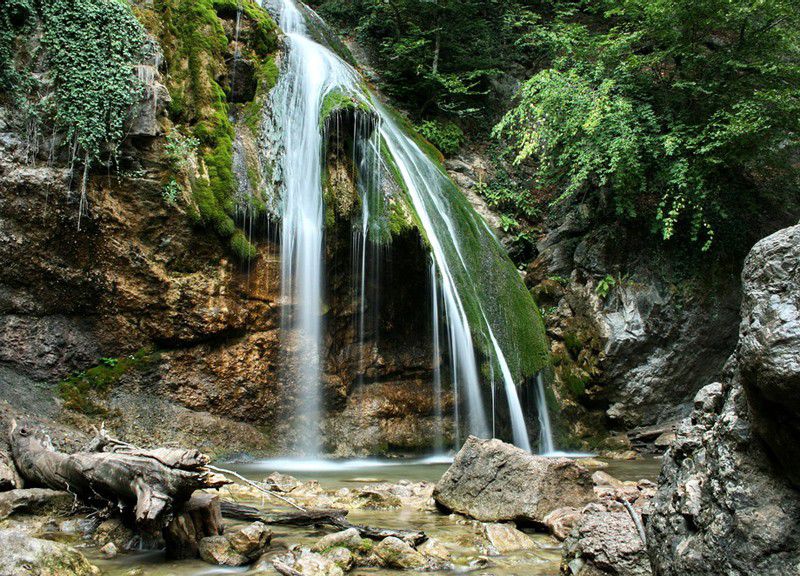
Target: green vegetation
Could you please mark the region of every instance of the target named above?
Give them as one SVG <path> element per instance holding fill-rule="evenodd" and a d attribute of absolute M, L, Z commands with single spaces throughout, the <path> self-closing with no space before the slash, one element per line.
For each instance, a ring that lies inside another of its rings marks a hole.
<path fill-rule="evenodd" d="M 610 194 L 618 216 L 629 221 L 650 223 L 665 240 L 682 237 L 708 250 L 718 235 L 730 242 L 742 226 L 741 216 L 758 210 L 768 194 L 786 195 L 797 183 L 796 173 L 789 181 L 800 128 L 800 13 L 792 0 L 771 0 L 755 3 L 743 0 L 627 0 L 586 5 L 566 2 L 558 16 L 530 28 L 523 40 L 545 51 L 551 65 L 526 82 L 519 95 L 519 103 L 499 124 L 495 133 L 507 137 L 517 151 L 517 161 L 534 160 L 539 186 L 559 186 L 561 200 L 586 190 Z"/>
<path fill-rule="evenodd" d="M 466 137 L 463 131 L 458 125 L 451 121 L 443 120 L 427 120 L 416 126 L 417 131 L 446 156 L 451 156 L 457 153 L 464 143 Z"/>
<path fill-rule="evenodd" d="M 121 377 L 132 370 L 141 369 L 157 361 L 159 356 L 157 352 L 144 348 L 132 355 L 118 358 L 102 358 L 98 365 L 83 371 L 73 374 L 58 384 L 58 394 L 64 402 L 64 408 L 88 415 L 102 415 L 107 413 L 107 409 L 102 405 L 102 400 L 119 381 Z"/>
<path fill-rule="evenodd" d="M 451 0 L 318 0 L 315 4 L 321 14 L 355 36 L 365 46 L 381 75 L 382 89 L 412 114 L 426 137 L 442 149 L 454 149 L 428 122 L 450 120 L 480 140 L 489 126 L 500 120 L 494 133 L 527 175 L 518 186 L 498 185 L 489 198 L 520 223 L 520 234 L 531 217 L 554 203 L 596 197 L 623 226 L 650 231 L 686 253 L 749 245 L 748 233 L 760 220 L 791 209 L 800 193 L 796 164 L 800 127 L 800 13 L 794 0 L 621 0 L 547 0 L 533 3 L 522 0 L 461 1 Z M 508 77 L 521 78 L 528 75 L 510 111 Z"/>
<path fill-rule="evenodd" d="M 125 135 L 125 124 L 131 109 L 140 97 L 141 86 L 133 67 L 144 60 L 151 50 L 144 28 L 139 24 L 128 3 L 117 0 L 52 0 L 36 3 L 25 0 L 10 0 L 0 5 L 0 89 L 28 114 L 28 122 L 35 126 L 48 125 L 48 129 L 61 133 L 71 153 L 73 166 L 78 159 L 84 163 L 84 175 L 88 172 L 89 166 L 106 153 L 114 154 Z M 31 32 L 36 29 L 41 32 L 41 61 L 34 55 L 15 61 L 14 54 L 17 35 Z"/>
<path fill-rule="evenodd" d="M 158 36 L 168 64 L 168 87 L 171 97 L 171 117 L 188 136 L 181 136 L 179 131 L 167 141 L 166 152 L 178 171 L 186 169 L 182 164 L 196 151 L 199 175 L 190 174 L 192 197 L 196 206 L 194 216 L 198 223 L 211 228 L 221 237 L 227 239 L 234 254 L 245 260 L 255 255 L 255 249 L 234 222 L 236 182 L 233 171 L 233 157 L 234 127 L 230 119 L 228 96 L 219 81 L 227 72 L 225 58 L 230 47 L 220 17 L 235 18 L 238 8 L 242 9 L 242 33 L 240 39 L 245 49 L 241 56 L 254 62 L 257 70 L 258 92 L 256 100 L 245 108 L 243 115 L 245 123 L 257 133 L 264 96 L 275 84 L 278 73 L 272 55 L 277 47 L 277 27 L 266 11 L 250 0 L 155 0 L 152 8 L 141 8 L 139 12 L 141 20 L 151 23 L 151 31 Z"/>

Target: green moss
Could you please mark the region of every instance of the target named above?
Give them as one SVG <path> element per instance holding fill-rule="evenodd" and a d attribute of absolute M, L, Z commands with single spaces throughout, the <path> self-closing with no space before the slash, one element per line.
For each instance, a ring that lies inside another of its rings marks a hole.
<path fill-rule="evenodd" d="M 276 86 L 279 75 L 279 71 L 274 56 L 269 55 L 265 58 L 256 69 L 255 77 L 257 82 L 256 94 L 253 100 L 245 105 L 243 111 L 243 121 L 250 129 L 254 135 L 259 135 L 264 106 L 266 102 L 268 93 Z"/>
<path fill-rule="evenodd" d="M 334 115 L 348 110 L 357 111 L 370 115 L 374 114 L 368 103 L 357 96 L 350 93 L 338 90 L 334 90 L 326 94 L 321 105 L 320 114 L 320 126 L 324 127 L 330 118 Z"/>
<path fill-rule="evenodd" d="M 90 415 L 99 415 L 107 412 L 105 408 L 97 401 L 105 395 L 117 384 L 122 376 L 132 370 L 141 368 L 158 360 L 158 354 L 149 349 L 144 348 L 132 355 L 118 358 L 103 358 L 98 365 L 70 376 L 58 384 L 58 393 L 64 402 L 64 408 Z"/>
<path fill-rule="evenodd" d="M 263 8 L 251 0 L 213 0 L 214 11 L 221 16 L 235 18 L 237 11 L 241 8 L 243 16 L 252 22 L 253 30 L 252 36 L 248 40 L 248 44 L 259 56 L 264 57 L 274 52 L 277 48 L 278 28 L 275 22 Z"/>
<path fill-rule="evenodd" d="M 238 259 L 244 262 L 255 258 L 257 254 L 257 248 L 249 241 L 244 232 L 240 230 L 236 230 L 231 237 L 230 244 L 232 250 Z"/>

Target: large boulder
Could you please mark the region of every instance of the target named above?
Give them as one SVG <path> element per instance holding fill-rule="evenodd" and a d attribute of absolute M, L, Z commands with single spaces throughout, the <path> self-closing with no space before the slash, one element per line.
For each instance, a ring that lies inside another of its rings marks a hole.
<path fill-rule="evenodd" d="M 562 458 L 548 458 L 532 455 L 525 451 L 499 440 L 483 440 L 470 436 L 434 489 L 434 498 L 440 506 L 485 522 L 516 521 L 544 525 L 544 519 L 550 512 L 566 506 L 581 507 L 594 499 L 592 478 L 588 470 L 570 459 Z"/>
<path fill-rule="evenodd" d="M 740 344 L 727 366 L 723 381 L 703 388 L 695 397 L 693 413 L 677 427 L 676 438 L 666 454 L 658 488 L 647 525 L 649 554 L 655 571 L 660 576 L 743 576 L 747 575 L 774 576 L 797 573 L 800 566 L 800 494 L 797 489 L 797 447 L 788 440 L 797 438 L 799 417 L 800 367 L 798 360 L 798 304 L 800 297 L 798 274 L 800 228 L 795 226 L 762 240 L 754 247 L 745 264 Z"/>
<path fill-rule="evenodd" d="M 101 574 L 99 569 L 91 564 L 82 554 L 73 548 L 56 542 L 34 538 L 23 532 L 12 530 L 0 530 L 0 573 L 4 576 L 29 576 L 33 574 L 40 576 L 93 576 Z"/>
<path fill-rule="evenodd" d="M 630 514 L 621 505 L 607 502 L 591 504 L 585 508 L 575 527 L 564 543 L 564 549 L 562 573 L 570 576 L 597 576 L 606 574 L 617 576 L 651 576 L 652 571 L 645 544 Z"/>
<path fill-rule="evenodd" d="M 756 244 L 746 261 L 743 273 L 744 290 L 739 344 L 736 352 L 756 434 L 768 445 L 773 456 L 780 462 L 795 485 L 800 486 L 800 446 L 797 441 L 800 436 L 800 224 L 780 231 Z"/>

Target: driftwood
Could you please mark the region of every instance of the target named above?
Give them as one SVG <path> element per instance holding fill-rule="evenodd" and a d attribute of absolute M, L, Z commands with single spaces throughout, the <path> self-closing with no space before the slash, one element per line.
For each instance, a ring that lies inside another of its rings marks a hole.
<path fill-rule="evenodd" d="M 373 527 L 353 524 L 346 520 L 347 511 L 338 509 L 310 509 L 296 512 L 280 513 L 266 513 L 256 508 L 228 501 L 221 501 L 221 507 L 222 515 L 233 519 L 249 521 L 258 521 L 268 524 L 303 526 L 320 525 L 326 525 L 343 530 L 351 528 L 355 528 L 362 537 L 374 540 L 381 540 L 387 537 L 395 537 L 405 541 L 415 546 L 425 541 L 427 537 L 425 533 L 420 531 L 400 530 Z"/>
<path fill-rule="evenodd" d="M 164 527 L 190 498 L 195 490 L 220 487 L 231 482 L 205 468 L 208 458 L 195 450 L 155 449 L 146 451 L 112 439 L 101 429 L 87 451 L 71 454 L 56 452 L 46 434 L 32 426 L 13 423 L 10 438 L 13 458 L 22 477 L 33 485 L 68 491 L 86 502 L 97 505 L 112 504 L 124 512 L 132 511 L 138 526 Z"/>

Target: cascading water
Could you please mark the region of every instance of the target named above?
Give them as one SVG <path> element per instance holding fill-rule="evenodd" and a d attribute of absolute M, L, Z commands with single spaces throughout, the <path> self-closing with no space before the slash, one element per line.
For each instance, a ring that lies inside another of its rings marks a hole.
<path fill-rule="evenodd" d="M 320 451 L 320 402 L 323 265 L 322 251 L 324 226 L 321 180 L 321 152 L 323 144 L 320 126 L 320 111 L 325 95 L 336 88 L 354 85 L 356 78 L 353 70 L 332 53 L 308 38 L 303 17 L 291 0 L 283 0 L 279 5 L 280 25 L 287 37 L 289 46 L 288 61 L 278 84 L 271 95 L 275 117 L 279 119 L 282 151 L 280 165 L 283 188 L 281 199 L 281 267 L 282 333 L 289 356 L 288 360 L 290 376 L 295 380 L 297 390 L 296 427 L 296 451 L 309 456 L 318 456 Z"/>
<path fill-rule="evenodd" d="M 395 175 L 407 196 L 433 257 L 432 276 L 434 307 L 434 388 L 441 388 L 438 318 L 441 311 L 446 322 L 450 381 L 453 393 L 456 441 L 462 426 L 470 433 L 485 437 L 494 432 L 494 389 L 492 385 L 492 428 L 488 426 L 481 385 L 481 372 L 473 337 L 483 344 L 484 374 L 493 380 L 496 372 L 502 379 L 514 443 L 529 450 L 530 443 L 516 384 L 525 371 L 539 370 L 544 360 L 523 358 L 522 348 L 533 343 L 543 331 L 534 304 L 496 238 L 440 168 L 391 114 L 363 85 L 355 69 L 310 37 L 301 12 L 292 0 L 273 0 L 272 8 L 279 13 L 280 24 L 288 38 L 289 54 L 279 83 L 273 93 L 273 115 L 282 150 L 278 164 L 282 186 L 282 299 L 285 310 L 281 332 L 287 336 L 291 370 L 298 388 L 298 451 L 313 455 L 319 454 L 321 318 L 323 225 L 322 164 L 322 110 L 325 97 L 335 91 L 349 95 L 378 119 L 369 143 L 361 143 L 359 174 L 378 175 L 378 162 L 363 162 L 366 157 L 382 159 L 382 169 Z M 376 188 L 375 182 L 361 183 L 362 209 L 359 333 L 363 351 L 366 254 L 371 210 L 368 191 Z M 499 339 L 513 344 L 512 367 Z M 522 305 L 512 294 L 522 294 Z"/>
<path fill-rule="evenodd" d="M 556 452 L 554 443 L 549 415 L 547 408 L 547 402 L 543 375 L 539 373 L 536 378 L 536 394 L 538 415 L 540 427 L 540 453 L 545 454 L 552 454 Z"/>

